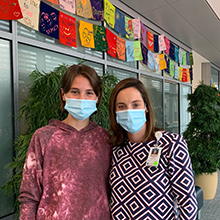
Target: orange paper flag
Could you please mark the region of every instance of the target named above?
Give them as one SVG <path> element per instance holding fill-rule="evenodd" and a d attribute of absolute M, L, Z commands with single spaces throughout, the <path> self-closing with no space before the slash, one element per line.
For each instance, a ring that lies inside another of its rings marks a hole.
<path fill-rule="evenodd" d="M 167 68 L 167 66 L 164 54 L 159 54 L 159 62 L 160 70 L 163 70 Z"/>
<path fill-rule="evenodd" d="M 125 61 L 125 40 L 119 37 L 117 37 L 117 54 L 118 58 Z"/>
<path fill-rule="evenodd" d="M 148 49 L 152 51 L 153 53 L 154 51 L 154 36 L 148 29 L 147 31 L 147 41 Z"/>
<path fill-rule="evenodd" d="M 95 48 L 94 42 L 93 25 L 93 24 L 85 22 L 81 20 L 79 20 L 79 32 L 81 43 L 82 46 L 91 48 Z"/>

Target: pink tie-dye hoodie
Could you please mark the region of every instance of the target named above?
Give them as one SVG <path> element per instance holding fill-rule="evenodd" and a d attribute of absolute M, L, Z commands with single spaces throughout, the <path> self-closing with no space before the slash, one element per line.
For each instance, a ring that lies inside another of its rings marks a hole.
<path fill-rule="evenodd" d="M 99 126 L 93 121 L 86 127 L 79 131 L 72 127 L 58 120 L 52 119 L 48 125 L 37 130 L 34 134 L 31 141 L 24 166 L 22 184 L 21 182 L 19 201 L 21 202 L 20 209 L 20 220 L 99 220 L 110 220 L 110 215 L 108 197 L 108 178 L 110 166 L 111 152 L 111 148 L 108 143 L 109 138 L 109 134 L 106 130 Z"/>

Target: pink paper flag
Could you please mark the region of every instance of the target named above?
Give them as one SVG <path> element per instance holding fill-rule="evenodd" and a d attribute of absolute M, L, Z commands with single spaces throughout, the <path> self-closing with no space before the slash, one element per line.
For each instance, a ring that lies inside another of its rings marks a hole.
<path fill-rule="evenodd" d="M 140 39 L 141 35 L 141 27 L 140 20 L 138 17 L 137 19 L 133 19 L 133 23 L 134 35 L 134 39 Z"/>
<path fill-rule="evenodd" d="M 169 55 L 170 45 L 170 40 L 168 38 L 164 37 L 165 42 L 166 46 L 166 51 L 167 55 Z"/>
<path fill-rule="evenodd" d="M 21 23 L 33 29 L 38 31 L 39 27 L 39 10 L 40 0 L 19 0 L 20 6 L 23 16 L 23 18 L 18 20 Z"/>
<path fill-rule="evenodd" d="M 75 5 L 75 0 L 67 0 L 69 1 L 63 0 L 59 0 L 60 4 L 60 8 L 61 8 L 71 13 L 75 14 L 75 8 L 76 10 Z"/>
<path fill-rule="evenodd" d="M 162 35 L 159 35 L 159 51 L 162 52 L 160 51 L 165 51 L 166 50 L 166 46 L 164 37 L 166 36 Z"/>

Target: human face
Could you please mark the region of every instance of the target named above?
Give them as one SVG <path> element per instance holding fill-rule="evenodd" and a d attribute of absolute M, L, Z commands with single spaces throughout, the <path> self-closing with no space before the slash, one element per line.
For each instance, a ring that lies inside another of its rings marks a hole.
<path fill-rule="evenodd" d="M 73 80 L 71 87 L 68 93 L 66 93 L 66 97 L 68 98 L 77 99 L 96 100 L 97 98 L 96 94 L 95 94 L 94 90 L 89 81 L 87 78 L 81 75 L 77 75 Z M 63 98 L 64 102 L 65 100 L 65 95 Z"/>
<path fill-rule="evenodd" d="M 140 92 L 136 88 L 132 87 L 131 87 L 123 89 L 119 92 L 116 98 L 115 107 L 115 111 L 119 111 L 131 109 L 145 109 L 145 104 Z M 147 112 L 147 109 L 146 110 Z"/>

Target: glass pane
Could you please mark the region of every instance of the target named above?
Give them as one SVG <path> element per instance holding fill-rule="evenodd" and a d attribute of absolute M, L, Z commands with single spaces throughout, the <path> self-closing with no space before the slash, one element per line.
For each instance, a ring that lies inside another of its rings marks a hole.
<path fill-rule="evenodd" d="M 107 71 L 113 74 L 118 77 L 119 80 L 123 80 L 123 79 L 131 77 L 136 78 L 137 78 L 137 74 L 135 73 L 123 70 L 111 67 L 107 67 Z"/>
<path fill-rule="evenodd" d="M 187 94 L 191 93 L 191 87 L 183 85 L 180 85 L 180 134 L 184 134 L 183 133 L 186 129 L 187 128 L 187 124 L 188 124 L 191 118 L 190 115 L 191 114 L 187 111 L 189 102 L 187 99 Z"/>
<path fill-rule="evenodd" d="M 28 91 L 29 79 L 28 77 L 31 72 L 37 68 L 40 72 L 50 72 L 56 67 L 64 63 L 64 64 L 71 65 L 79 63 L 79 59 L 65 55 L 64 55 L 46 50 L 36 48 L 36 47 L 27 46 L 19 43 L 18 48 L 18 56 L 19 86 L 19 102 L 21 107 L 22 105 L 22 101 L 25 97 Z M 100 76 L 104 75 L 103 74 L 103 65 L 92 62 L 87 61 L 85 64 L 89 65 L 95 69 Z M 22 122 L 21 120 L 20 122 L 21 127 L 20 125 L 21 132 L 24 131 L 25 127 Z"/>
<path fill-rule="evenodd" d="M 10 53 L 10 43 L 4 40 L 0 40 L 0 52 L 1 50 L 0 57 L 0 107 L 1 105 L 0 112 L 0 138 L 1 142 L 0 147 L 0 187 L 12 176 L 12 170 L 4 169 L 5 165 L 12 162 L 13 154 L 13 122 L 12 117 L 13 119 L 12 104 L 12 93 L 10 60 L 11 60 Z M 13 198 L 4 197 L 4 193 L 3 190 L 0 194 L 0 217 L 1 217 L 10 213 L 13 211 Z"/>
<path fill-rule="evenodd" d="M 157 71 L 149 69 L 147 65 L 146 65 L 141 62 L 139 62 L 140 65 L 139 66 L 140 70 L 143 70 L 149 73 L 154 73 L 158 75 L 162 75 L 162 71 Z"/>
<path fill-rule="evenodd" d="M 0 20 L 0 30 L 6 31 L 9 32 L 10 30 L 10 21 L 6 20 Z"/>
<path fill-rule="evenodd" d="M 163 99 L 162 88 L 162 80 L 161 80 L 147 76 L 141 74 L 140 77 L 140 79 L 144 84 L 147 89 L 148 94 L 151 100 L 155 116 L 155 120 L 156 124 L 157 127 L 162 128 L 163 126 L 163 104 L 162 97 Z"/>
<path fill-rule="evenodd" d="M 18 22 L 17 28 L 18 30 L 18 35 L 20 35 L 28 38 L 35 39 L 39 41 L 45 42 L 49 44 L 55 44 L 61 46 L 59 47 L 64 47 L 72 51 L 72 50 L 77 51 L 82 53 L 92 55 L 101 58 L 103 58 L 103 52 L 97 51 L 93 50 L 95 49 L 88 48 L 81 46 L 79 34 L 79 31 L 76 31 L 77 48 L 71 47 L 60 43 L 59 40 L 53 38 L 43 34 L 22 24 Z M 79 20 L 83 20 L 84 19 L 78 16 L 73 16 L 71 13 L 71 16 L 76 18 L 76 30 L 80 29 L 79 28 Z M 89 23 L 91 23 L 102 26 L 102 22 L 101 21 L 89 20 Z M 87 22 L 88 22 L 88 20 L 84 20 Z"/>
<path fill-rule="evenodd" d="M 212 66 L 211 68 L 211 78 L 214 84 L 214 86 L 218 89 L 220 89 L 219 80 L 218 78 L 219 74 L 218 70 L 213 68 Z"/>
<path fill-rule="evenodd" d="M 178 112 L 179 114 L 178 103 L 178 84 L 173 83 L 166 81 L 164 91 L 165 89 L 165 130 L 175 133 L 179 133 L 179 124 L 178 126 L 179 119 Z"/>
<path fill-rule="evenodd" d="M 107 55 L 107 60 L 110 61 L 124 65 L 137 69 L 137 62 L 136 61 L 126 62 L 128 61 L 119 60 L 118 58 L 114 58 L 106 53 Z"/>

